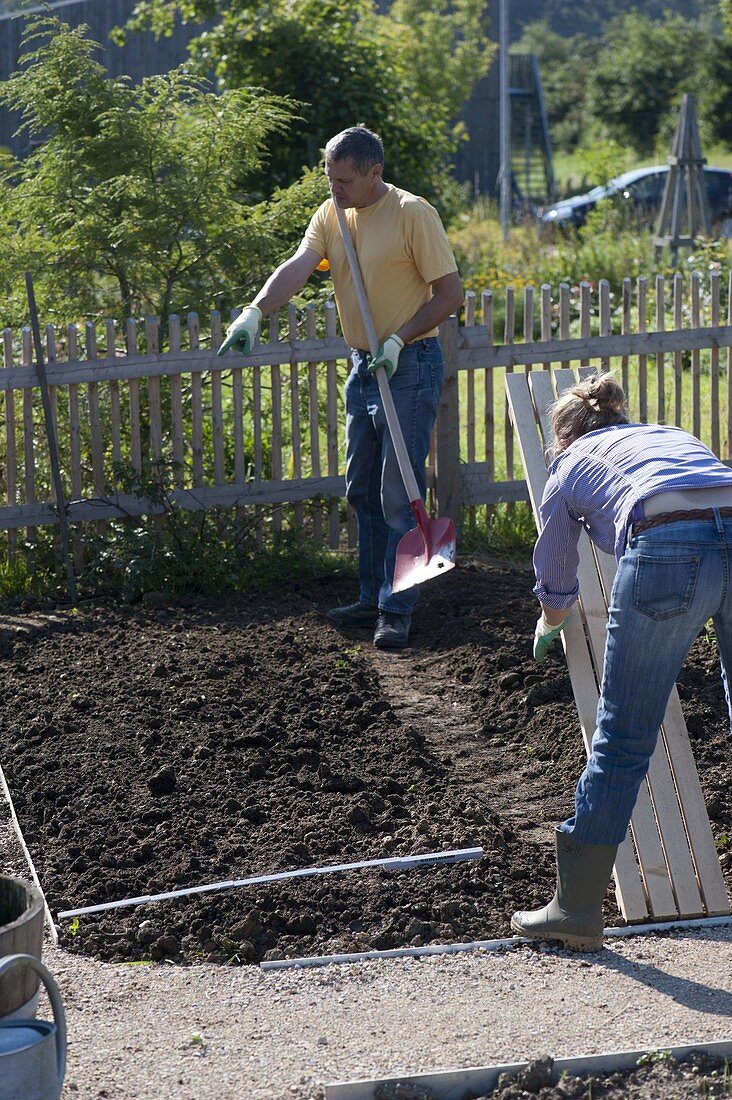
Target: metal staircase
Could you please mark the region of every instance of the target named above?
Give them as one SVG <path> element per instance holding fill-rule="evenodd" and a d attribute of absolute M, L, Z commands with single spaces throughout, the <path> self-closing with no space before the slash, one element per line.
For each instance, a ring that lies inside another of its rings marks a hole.
<path fill-rule="evenodd" d="M 555 195 L 555 185 L 551 146 L 537 58 L 533 55 L 511 55 L 509 59 L 509 73 L 511 116 L 511 163 L 514 197 L 519 207 L 529 213 Z"/>
<path fill-rule="evenodd" d="M 529 54 L 510 54 L 508 77 L 511 109 L 511 135 L 512 189 L 517 212 L 544 204 L 556 196 L 551 145 L 537 57 Z M 499 189 L 500 152 L 499 65 L 496 57 L 486 77 L 478 82 L 462 113 L 467 130 L 467 139 L 459 148 L 456 158 L 456 175 L 460 181 L 469 184 L 473 197 L 484 195 L 497 198 Z"/>

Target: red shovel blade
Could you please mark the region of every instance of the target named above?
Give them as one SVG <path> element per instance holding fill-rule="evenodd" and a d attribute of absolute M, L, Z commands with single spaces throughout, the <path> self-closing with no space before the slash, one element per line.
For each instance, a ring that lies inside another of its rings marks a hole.
<path fill-rule="evenodd" d="M 428 519 L 422 500 L 410 502 L 417 521 L 417 526 L 406 533 L 397 544 L 393 584 L 393 592 L 403 591 L 436 577 L 455 566 L 456 546 L 456 532 L 453 520 L 449 518 L 441 518 L 434 520 Z"/>

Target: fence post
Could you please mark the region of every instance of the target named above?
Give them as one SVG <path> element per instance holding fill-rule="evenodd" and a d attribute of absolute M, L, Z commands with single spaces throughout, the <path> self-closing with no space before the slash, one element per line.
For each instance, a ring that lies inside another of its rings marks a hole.
<path fill-rule="evenodd" d="M 445 363 L 444 380 L 436 421 L 435 476 L 438 515 L 452 518 L 457 522 L 461 519 L 462 494 L 460 462 L 459 407 L 457 358 L 458 321 L 456 316 L 451 316 L 440 325 L 440 342 Z"/>

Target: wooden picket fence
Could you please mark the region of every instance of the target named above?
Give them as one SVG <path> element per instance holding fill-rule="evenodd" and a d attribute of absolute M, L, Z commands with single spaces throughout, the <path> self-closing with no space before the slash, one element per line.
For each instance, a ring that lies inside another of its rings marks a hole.
<path fill-rule="evenodd" d="M 202 336 L 197 314 L 171 318 L 163 334 L 156 318 L 125 324 L 45 326 L 44 344 L 64 485 L 64 505 L 71 525 L 162 514 L 168 509 L 235 509 L 267 530 L 294 524 L 323 546 L 354 545 L 355 529 L 344 503 L 343 386 L 349 366 L 347 347 L 338 332 L 335 307 L 329 302 L 298 312 L 293 305 L 270 320 L 262 340 L 249 356 L 216 356 L 224 324 L 214 311 Z M 500 296 L 467 294 L 463 311 L 441 326 L 445 380 L 427 472 L 430 501 L 436 511 L 460 520 L 464 509 L 487 517 L 498 502 L 528 501 L 529 495 L 504 396 L 505 373 L 576 365 L 616 369 L 630 397 L 634 417 L 681 424 L 699 436 L 725 461 L 729 460 L 732 421 L 732 293 L 715 270 L 706 276 L 624 280 L 619 301 L 613 300 L 609 284 L 509 289 Z M 47 440 L 29 327 L 18 333 L 4 329 L 0 397 L 0 529 L 7 531 L 7 549 L 14 554 L 20 539 L 32 541 L 40 527 L 57 524 L 59 509 L 52 492 Z M 164 501 L 122 489 L 120 466 L 141 474 L 156 468 L 168 477 Z M 502 313 L 502 331 L 496 340 L 494 314 Z"/>

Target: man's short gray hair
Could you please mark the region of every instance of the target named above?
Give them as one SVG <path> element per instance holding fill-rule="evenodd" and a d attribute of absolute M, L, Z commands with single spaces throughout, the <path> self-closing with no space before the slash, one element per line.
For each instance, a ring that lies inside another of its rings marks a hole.
<path fill-rule="evenodd" d="M 384 165 L 384 151 L 382 142 L 379 136 L 364 125 L 360 124 L 342 131 L 329 140 L 325 148 L 325 159 L 326 165 L 341 161 L 350 161 L 359 175 L 364 175 L 376 164 Z"/>

